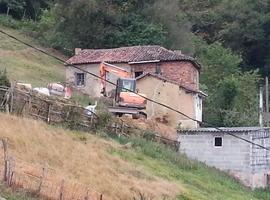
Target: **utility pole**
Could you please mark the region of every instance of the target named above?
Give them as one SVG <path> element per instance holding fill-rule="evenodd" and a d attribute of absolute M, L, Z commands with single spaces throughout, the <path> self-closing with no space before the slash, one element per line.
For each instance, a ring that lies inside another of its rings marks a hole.
<path fill-rule="evenodd" d="M 266 102 L 266 111 L 264 112 L 269 113 L 269 80 L 267 76 L 265 79 L 265 88 Z"/>
<path fill-rule="evenodd" d="M 261 86 L 260 88 L 259 103 L 259 121 L 260 127 L 263 127 L 263 90 Z"/>

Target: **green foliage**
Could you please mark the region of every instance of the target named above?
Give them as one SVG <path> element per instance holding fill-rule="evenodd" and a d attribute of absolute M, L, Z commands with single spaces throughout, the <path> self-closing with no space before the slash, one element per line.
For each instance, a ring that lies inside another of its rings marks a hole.
<path fill-rule="evenodd" d="M 50 8 L 49 7 L 52 3 L 55 0 L 0 0 L 0 13 L 5 13 L 14 17 L 17 19 L 31 19 L 36 21 L 38 19 L 42 12 L 42 9 Z"/>
<path fill-rule="evenodd" d="M 122 138 L 116 138 L 120 143 L 125 144 L 129 142 L 132 143 L 132 148 L 133 146 L 136 150 L 144 155 L 149 157 L 153 159 L 161 160 L 170 164 L 176 165 L 178 168 L 187 170 L 190 169 L 195 169 L 198 167 L 196 162 L 190 160 L 184 155 L 179 154 L 179 153 L 172 150 L 165 146 L 165 145 L 154 142 L 144 138 L 136 137 L 126 138 L 120 137 Z"/>
<path fill-rule="evenodd" d="M 7 75 L 6 69 L 2 70 L 0 70 L 0 86 L 5 86 L 9 87 L 10 86 L 10 82 Z"/>
<path fill-rule="evenodd" d="M 219 43 L 214 43 L 209 45 L 197 40 L 196 43 L 196 53 L 200 61 L 203 65 L 200 82 L 205 88 L 209 96 L 205 100 L 203 110 L 204 120 L 217 126 L 253 126 L 258 124 L 257 120 L 258 110 L 258 88 L 259 78 L 258 71 L 250 72 L 241 72 L 239 66 L 242 60 L 240 56 L 233 54 L 231 50 L 225 48 Z"/>
<path fill-rule="evenodd" d="M 154 141 L 155 137 L 155 133 L 151 131 L 145 131 L 143 134 L 143 138 L 147 140 Z"/>
<path fill-rule="evenodd" d="M 150 23 L 146 21 L 141 16 L 137 15 L 132 15 L 124 18 L 122 23 L 126 26 L 119 31 L 112 37 L 110 37 L 108 43 L 110 44 L 111 42 L 112 46 L 122 46 L 124 45 L 127 46 L 140 45 L 151 44 L 155 44 L 160 45 L 164 43 L 165 39 L 165 33 L 162 26 L 158 24 Z"/>
<path fill-rule="evenodd" d="M 0 16 L 0 24 L 3 26 L 15 29 L 19 29 L 22 28 L 22 24 L 21 22 L 16 20 L 9 16 L 1 15 Z"/>
<path fill-rule="evenodd" d="M 269 10 L 268 2 L 263 0 L 255 1 L 249 1 L 239 0 L 235 1 L 223 0 L 198 1 L 192 0 L 169 0 L 165 2 L 161 0 L 118 0 L 114 1 L 106 0 L 56 0 L 53 5 L 50 0 L 41 0 L 35 1 L 25 0 L 26 4 L 37 8 L 32 11 L 39 10 L 38 22 L 22 20 L 20 24 L 9 19 L 0 19 L 6 25 L 23 29 L 40 40 L 43 44 L 51 46 L 70 55 L 75 47 L 88 48 L 105 48 L 135 45 L 160 44 L 173 49 L 180 49 L 187 53 L 193 54 L 203 64 L 200 81 L 203 90 L 209 95 L 206 99 L 203 108 L 204 121 L 220 126 L 257 125 L 257 88 L 259 80 L 258 71 L 250 72 L 244 71 L 261 66 L 260 72 L 267 74 L 269 60 L 267 56 L 269 52 L 268 36 Z M 12 0 L 18 4 L 20 0 Z M 107 121 L 107 116 L 104 116 L 104 121 Z M 32 15 L 32 19 L 37 18 Z"/>
<path fill-rule="evenodd" d="M 232 48 L 236 53 L 241 53 L 243 58 L 242 69 L 247 70 L 259 68 L 261 73 L 264 75 L 270 75 L 269 61 L 268 57 L 270 49 L 270 44 L 268 38 L 270 31 L 269 27 L 270 21 L 270 1 L 260 0 L 255 1 L 251 0 L 237 0 L 233 1 L 227 0 L 212 0 L 210 1 L 185 1 L 184 7 L 193 25 L 193 32 L 200 36 L 209 42 L 222 41 L 224 46 Z M 194 12 L 195 8 L 197 12 Z"/>
<path fill-rule="evenodd" d="M 141 138 L 115 138 L 122 144 L 132 143 L 133 149 L 115 148 L 110 148 L 110 153 L 113 155 L 119 156 L 127 161 L 134 163 L 135 166 L 142 167 L 148 172 L 150 176 L 153 175 L 161 177 L 167 180 L 172 181 L 181 187 L 181 194 L 174 199 L 181 200 L 214 200 L 218 199 L 227 200 L 235 199 L 240 200 L 248 200 L 252 199 L 261 200 L 267 200 L 269 196 L 269 190 L 258 190 L 254 192 L 251 191 L 240 184 L 234 179 L 229 176 L 225 173 L 206 166 L 204 164 L 189 160 L 183 155 L 178 152 L 175 152 L 165 148 L 162 144 L 158 144 Z"/>
<path fill-rule="evenodd" d="M 112 115 L 108 110 L 107 108 L 106 101 L 105 103 L 102 99 L 98 99 L 98 101 L 96 109 L 96 113 L 98 117 L 98 121 L 96 125 L 97 132 L 105 132 L 110 121 L 113 120 Z"/>

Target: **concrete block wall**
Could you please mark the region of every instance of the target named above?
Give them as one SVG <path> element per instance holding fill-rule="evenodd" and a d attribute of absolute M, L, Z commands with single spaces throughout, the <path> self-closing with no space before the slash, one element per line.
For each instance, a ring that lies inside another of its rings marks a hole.
<path fill-rule="evenodd" d="M 242 183 L 247 186 L 253 188 L 262 188 L 269 187 L 267 181 L 267 174 L 270 174 L 270 164 L 268 164 L 269 157 L 268 153 L 264 150 L 238 139 L 221 133 L 205 132 L 207 133 L 199 133 L 179 134 L 179 140 L 181 143 L 179 151 L 186 154 L 189 158 L 197 160 L 205 163 L 206 165 L 215 167 L 221 170 L 227 171 L 230 174 L 236 178 Z M 252 140 L 252 138 L 255 133 L 250 132 L 248 133 L 233 133 L 248 140 Z M 217 136 L 223 138 L 223 147 L 214 147 L 214 138 Z M 267 137 L 264 139 L 261 138 L 254 142 L 260 144 L 265 144 L 269 143 L 270 138 Z M 258 160 L 259 157 L 266 160 L 260 160 L 260 158 L 258 163 Z M 254 156 L 256 160 L 257 159 L 254 163 Z"/>
<path fill-rule="evenodd" d="M 203 134 L 180 134 L 179 139 L 181 143 L 180 148 L 180 152 L 184 153 L 190 158 L 206 163 L 207 165 L 215 167 L 222 170 L 230 170 L 251 171 L 250 164 L 250 145 L 228 135 L 207 133 Z M 222 137 L 223 139 L 223 147 L 214 147 L 214 140 L 215 136 Z M 241 137 L 248 138 L 248 135 L 243 134 Z"/>

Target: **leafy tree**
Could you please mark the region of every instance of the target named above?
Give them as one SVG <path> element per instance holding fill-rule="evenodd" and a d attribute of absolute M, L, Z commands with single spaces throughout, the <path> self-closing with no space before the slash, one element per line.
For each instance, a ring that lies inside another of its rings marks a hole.
<path fill-rule="evenodd" d="M 35 20 L 37 20 L 40 15 L 42 11 L 42 9 L 47 9 L 53 2 L 53 0 L 0 0 L 0 12 L 5 13 L 8 15 L 10 14 L 11 15 L 15 18 L 20 19 L 25 18 L 29 18 Z"/>
<path fill-rule="evenodd" d="M 209 45 L 197 39 L 196 44 L 196 54 L 203 66 L 201 74 L 201 83 L 209 96 L 205 100 L 203 108 L 203 116 L 204 120 L 217 126 L 242 126 L 257 125 L 258 105 L 258 88 L 259 78 L 258 71 L 250 72 L 241 72 L 240 69 L 241 57 L 235 54 L 230 50 L 223 47 L 220 43 L 216 43 Z"/>
<path fill-rule="evenodd" d="M 162 26 L 158 23 L 151 22 L 145 18 L 139 9 L 142 2 L 138 1 L 128 1 L 90 0 L 70 0 L 68 1 L 58 0 L 54 8 L 51 17 L 55 19 L 61 19 L 61 21 L 56 20 L 53 29 L 54 34 L 49 40 L 54 47 L 62 49 L 72 49 L 76 47 L 89 48 L 107 48 L 121 46 L 125 46 L 145 44 L 162 44 L 165 39 L 165 33 Z M 40 20 L 44 20 L 43 16 Z M 133 9 L 134 12 L 129 12 Z"/>
<path fill-rule="evenodd" d="M 223 45 L 232 49 L 236 52 L 242 55 L 243 59 L 241 65 L 242 69 L 247 70 L 259 68 L 262 75 L 270 75 L 270 69 L 268 56 L 270 51 L 270 43 L 268 37 L 270 33 L 270 2 L 263 0 L 237 0 L 233 1 L 227 0 L 193 1 L 183 0 L 183 7 L 186 11 L 187 15 L 192 22 L 192 31 L 210 43 L 217 41 L 222 41 Z"/>

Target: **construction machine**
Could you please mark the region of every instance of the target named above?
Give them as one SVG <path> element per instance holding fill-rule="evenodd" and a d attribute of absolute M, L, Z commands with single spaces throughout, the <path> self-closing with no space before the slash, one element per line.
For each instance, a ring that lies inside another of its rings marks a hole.
<path fill-rule="evenodd" d="M 132 73 L 124 69 L 114 65 L 104 62 L 100 63 L 100 75 L 102 78 L 102 89 L 101 93 L 105 96 L 108 96 L 107 91 L 107 81 L 106 77 L 107 73 L 111 73 L 117 76 L 117 79 L 115 91 L 109 96 L 114 99 L 113 107 L 109 107 L 109 111 L 121 117 L 124 114 L 131 114 L 133 118 L 148 117 L 144 111 L 146 107 L 146 102 L 145 95 L 136 93 L 136 79 L 132 77 Z"/>

